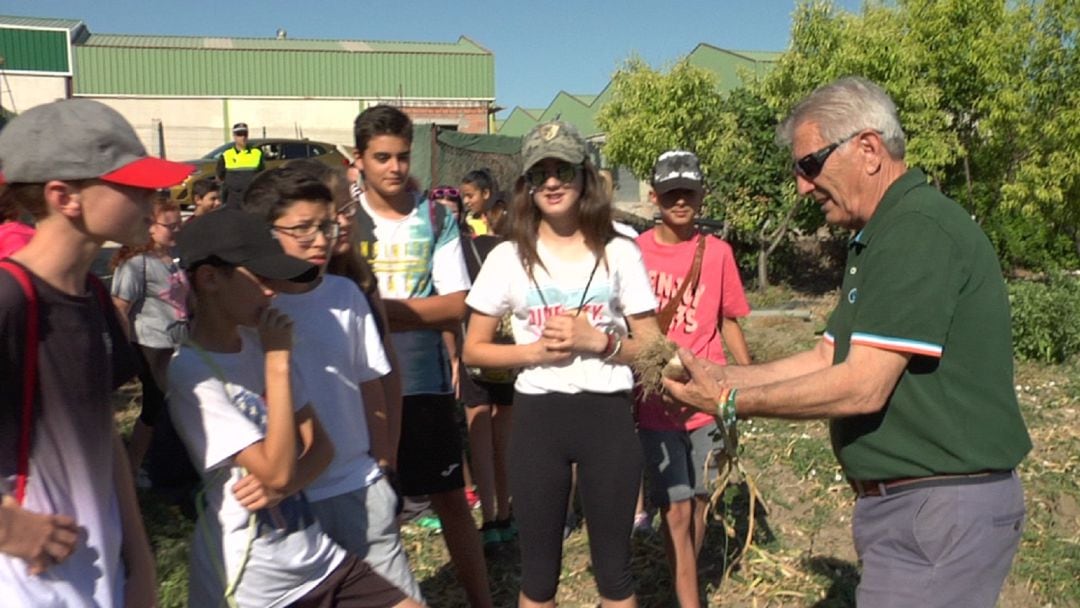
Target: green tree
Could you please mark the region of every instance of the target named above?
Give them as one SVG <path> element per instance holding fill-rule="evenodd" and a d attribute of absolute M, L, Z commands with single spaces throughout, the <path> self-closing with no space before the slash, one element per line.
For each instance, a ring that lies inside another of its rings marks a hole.
<path fill-rule="evenodd" d="M 1050 235 L 1065 236 L 1074 255 L 1080 256 L 1080 4 L 1073 0 L 1045 0 L 1032 8 L 1030 22 L 1025 30 L 1027 45 L 1023 69 L 1018 76 L 1019 88 L 1011 93 L 1019 102 L 1006 108 L 1014 113 L 999 111 L 991 113 L 993 126 L 1009 135 L 1006 146 L 1008 177 L 1002 187 L 1004 207 Z"/>
<path fill-rule="evenodd" d="M 716 76 L 711 72 L 691 65 L 685 60 L 675 63 L 667 73 L 654 70 L 639 58 L 630 58 L 613 78 L 614 95 L 597 116 L 597 124 L 605 131 L 604 155 L 611 163 L 628 167 L 639 178 L 646 179 L 657 156 L 664 151 L 675 148 L 687 149 L 698 153 L 719 146 L 716 124 L 723 119 L 720 109 L 721 97 Z"/>
<path fill-rule="evenodd" d="M 719 91 L 719 84 L 712 72 L 690 65 L 685 59 L 676 63 L 666 72 L 656 71 L 639 59 L 630 59 L 614 78 L 614 95 L 599 113 L 598 123 L 605 132 L 604 156 L 613 164 L 627 166 L 640 178 L 647 179 L 653 163 L 660 153 L 675 148 L 693 150 L 701 160 L 709 189 L 704 215 L 725 221 L 725 232 L 733 232 L 739 241 L 756 244 L 758 285 L 762 289 L 768 285 L 769 256 L 783 244 L 800 219 L 787 154 L 773 143 L 776 120 L 762 99 L 742 88 L 725 95 Z M 820 222 L 820 218 L 811 218 L 809 222 Z"/>
<path fill-rule="evenodd" d="M 940 188 L 967 208 L 989 233 L 1006 262 L 1042 266 L 1064 259 L 1075 264 L 1080 245 L 1080 87 L 1077 55 L 1078 5 L 1074 0 L 1051 0 L 1013 3 L 1005 0 L 897 0 L 894 5 L 870 1 L 858 15 L 836 10 L 831 3 L 813 0 L 798 5 L 793 24 L 791 47 L 760 85 L 761 95 L 778 115 L 785 115 L 794 103 L 815 88 L 843 75 L 858 74 L 880 83 L 895 100 L 909 140 L 907 161 L 926 170 Z"/>

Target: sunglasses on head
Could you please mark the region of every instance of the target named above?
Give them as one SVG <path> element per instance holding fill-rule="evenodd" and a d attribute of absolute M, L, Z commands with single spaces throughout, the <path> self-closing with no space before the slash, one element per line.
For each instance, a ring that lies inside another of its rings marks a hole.
<path fill-rule="evenodd" d="M 458 189 L 450 187 L 439 187 L 441 188 L 436 188 L 431 191 L 431 199 L 460 198 L 460 192 Z"/>
<path fill-rule="evenodd" d="M 794 171 L 801 176 L 807 179 L 814 179 L 820 174 L 824 167 L 825 162 L 834 151 L 845 143 L 863 132 L 863 129 L 852 134 L 798 159 L 794 163 Z"/>
<path fill-rule="evenodd" d="M 535 188 L 539 188 L 547 181 L 550 176 L 554 175 L 558 181 L 563 184 L 567 184 L 573 181 L 578 174 L 579 166 L 563 162 L 557 165 L 553 172 L 549 172 L 543 165 L 538 164 L 526 171 L 525 176 L 526 180 L 531 187 Z"/>

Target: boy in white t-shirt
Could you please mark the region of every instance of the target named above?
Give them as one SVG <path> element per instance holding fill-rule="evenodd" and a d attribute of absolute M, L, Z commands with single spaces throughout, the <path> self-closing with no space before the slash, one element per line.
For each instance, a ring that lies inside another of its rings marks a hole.
<path fill-rule="evenodd" d="M 492 606 L 480 537 L 465 498 L 462 470 L 462 447 L 448 357 L 440 332 L 457 328 L 465 313 L 465 295 L 470 285 L 456 222 L 443 206 L 426 199 L 408 187 L 412 134 L 412 121 L 398 108 L 379 104 L 360 113 L 354 124 L 358 166 L 363 174 L 365 188 L 355 220 L 360 253 L 368 259 L 378 279 L 381 294 L 384 299 L 394 348 L 402 368 L 403 393 L 401 439 L 398 451 L 398 472 L 404 496 L 428 496 L 442 523 L 443 537 L 472 607 Z"/>
<path fill-rule="evenodd" d="M 357 606 L 419 606 L 362 561 L 332 541 L 323 531 L 300 489 L 317 477 L 332 460 L 334 449 L 308 402 L 307 390 L 292 362 L 292 320 L 270 306 L 271 280 L 307 282 L 317 278 L 318 267 L 286 255 L 259 219 L 235 209 L 226 209 L 192 220 L 178 238 L 181 264 L 189 274 L 196 298 L 191 338 L 179 348 L 169 367 L 169 408 L 177 429 L 204 480 L 205 494 L 192 545 L 189 575 L 189 604 L 193 606 L 332 606 L 350 597 Z"/>
<path fill-rule="evenodd" d="M 300 165 L 272 169 L 259 174 L 246 191 L 240 208 L 265 222 L 287 254 L 310 262 L 319 269 L 319 277 L 311 283 L 276 282 L 275 307 L 294 319 L 295 335 L 294 356 L 308 385 L 308 396 L 336 449 L 330 467 L 303 489 L 324 530 L 335 541 L 370 564 L 374 570 L 418 601 L 422 597 L 402 545 L 395 513 L 397 497 L 379 464 L 387 468 L 397 459 L 390 451 L 396 442 L 389 436 L 389 409 L 398 405 L 386 403 L 379 379 L 391 371 L 369 303 L 353 280 L 325 273 L 327 264 L 340 229 L 332 200 L 333 195 L 321 179 Z"/>

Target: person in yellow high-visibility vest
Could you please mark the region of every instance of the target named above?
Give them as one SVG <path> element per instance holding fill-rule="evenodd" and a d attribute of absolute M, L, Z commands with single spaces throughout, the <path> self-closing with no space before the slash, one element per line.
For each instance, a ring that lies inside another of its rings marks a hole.
<path fill-rule="evenodd" d="M 258 148 L 248 147 L 248 124 L 241 122 L 234 125 L 232 129 L 234 141 L 234 146 L 225 151 L 218 159 L 216 170 L 217 177 L 223 184 L 221 195 L 222 205 L 235 206 L 239 204 L 248 185 L 257 174 L 264 169 L 264 161 L 262 151 Z"/>

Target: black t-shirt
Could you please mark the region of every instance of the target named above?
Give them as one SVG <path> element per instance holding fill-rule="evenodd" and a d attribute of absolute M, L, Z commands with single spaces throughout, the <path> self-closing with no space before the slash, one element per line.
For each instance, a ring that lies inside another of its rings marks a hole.
<path fill-rule="evenodd" d="M 115 310 L 106 293 L 103 298 L 88 281 L 84 295 L 74 296 L 60 292 L 31 273 L 31 280 L 37 294 L 39 317 L 38 382 L 39 391 L 34 411 L 31 461 L 38 467 L 51 463 L 66 466 L 81 458 L 79 449 L 86 448 L 96 453 L 104 449 L 111 450 L 111 427 L 113 423 L 112 392 L 137 373 L 137 360 L 119 324 Z M 25 352 L 26 298 L 16 280 L 5 270 L 0 270 L 0 378 L 4 379 L 0 384 L 0 478 L 6 479 L 16 473 L 16 450 L 22 406 L 22 383 Z M 41 453 L 54 443 L 64 446 L 60 457 Z M 75 472 L 51 471 L 48 475 L 63 475 Z"/>

